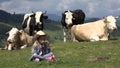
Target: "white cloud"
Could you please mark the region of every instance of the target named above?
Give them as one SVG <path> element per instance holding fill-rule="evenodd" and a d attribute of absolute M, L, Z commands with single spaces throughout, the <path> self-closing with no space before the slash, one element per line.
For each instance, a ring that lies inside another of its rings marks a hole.
<path fill-rule="evenodd" d="M 71 5 L 74 1 L 75 0 L 62 0 L 58 5 L 58 7 L 57 5 L 58 10 L 62 10 L 60 9 L 65 10 L 70 9 Z"/>
<path fill-rule="evenodd" d="M 116 15 L 118 15 L 120 12 L 120 0 L 91 0 L 93 1 L 89 0 L 7 0 L 9 1 L 4 1 L 3 3 L 3 0 L 0 4 L 0 9 L 2 9 L 12 13 L 15 11 L 17 13 L 27 13 L 33 11 L 46 11 L 47 9 L 48 13 L 51 13 L 60 14 L 66 10 L 70 9 L 71 10 L 78 9 L 82 9 L 86 14 L 86 16 L 93 17 L 101 17 L 106 16 L 111 14 Z"/>
<path fill-rule="evenodd" d="M 97 4 L 92 3 L 88 3 L 88 9 L 89 15 L 93 15 L 91 14 L 95 13 L 96 8 Z"/>

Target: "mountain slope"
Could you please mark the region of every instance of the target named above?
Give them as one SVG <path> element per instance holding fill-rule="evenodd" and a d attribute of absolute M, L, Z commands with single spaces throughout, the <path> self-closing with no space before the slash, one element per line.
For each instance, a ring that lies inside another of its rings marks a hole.
<path fill-rule="evenodd" d="M 11 14 L 3 10 L 0 10 L 0 22 L 3 22 L 7 23 L 12 22 L 17 23 L 21 23 L 23 18 L 23 14 Z"/>

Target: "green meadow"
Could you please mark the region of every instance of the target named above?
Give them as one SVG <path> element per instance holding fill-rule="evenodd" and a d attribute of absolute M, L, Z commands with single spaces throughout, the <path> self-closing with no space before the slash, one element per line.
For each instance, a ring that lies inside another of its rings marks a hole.
<path fill-rule="evenodd" d="M 49 20 L 48 23 L 44 23 L 45 27 L 45 30 L 43 30 L 47 33 L 48 37 L 47 35 L 48 41 L 49 39 L 51 43 L 50 43 L 52 51 L 53 52 L 55 56 L 57 61 L 52 63 L 46 63 L 46 60 L 45 60 L 38 62 L 33 62 L 29 61 L 29 59 L 31 55 L 31 47 L 28 47 L 24 49 L 20 50 L 14 50 L 10 51 L 6 50 L 0 50 L 0 68 L 120 68 L 120 38 L 118 37 L 117 37 L 120 33 L 114 33 L 118 39 L 114 40 L 103 41 L 93 42 L 75 42 L 67 41 L 65 44 L 63 41 L 63 37 L 61 24 L 57 22 Z M 21 23 L 6 23 L 0 22 L 0 47 L 4 47 L 6 38 L 7 38 L 6 32 L 8 32 L 12 27 L 16 27 L 20 29 L 21 27 Z M 69 37 L 68 39 L 70 39 Z"/>
<path fill-rule="evenodd" d="M 53 52 L 56 57 L 57 61 L 56 62 L 46 63 L 46 60 L 45 60 L 38 62 L 33 62 L 29 61 L 29 58 L 31 54 L 31 47 L 26 48 L 21 50 L 15 50 L 11 51 L 3 50 L 0 51 L 0 68 L 120 68 L 120 40 L 119 38 L 116 40 L 103 41 L 95 42 L 70 42 L 70 41 L 65 43 L 61 42 L 51 42 L 51 48 Z"/>

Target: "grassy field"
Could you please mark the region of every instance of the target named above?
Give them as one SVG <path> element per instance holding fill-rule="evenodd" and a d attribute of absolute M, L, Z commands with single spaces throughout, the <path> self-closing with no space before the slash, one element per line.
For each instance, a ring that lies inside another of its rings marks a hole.
<path fill-rule="evenodd" d="M 56 57 L 57 61 L 56 63 L 52 63 L 48 64 L 47 65 L 46 60 L 44 60 L 40 62 L 33 62 L 29 61 L 30 54 L 31 50 L 31 47 L 25 48 L 27 49 L 17 50 L 10 51 L 2 50 L 0 52 L 0 68 L 120 68 L 120 43 L 120 39 L 116 40 L 103 41 L 95 42 L 79 42 L 77 43 L 69 42 L 65 43 L 61 42 L 52 43 L 51 41 L 51 48 Z"/>
<path fill-rule="evenodd" d="M 120 68 L 120 58 L 119 60 L 120 52 L 120 38 L 118 38 L 118 40 L 101 41 L 97 42 L 79 42 L 75 43 L 68 41 L 70 42 L 64 43 L 62 41 L 63 37 L 62 35 L 62 31 L 61 27 L 59 23 L 55 23 L 51 22 L 52 23 L 46 23 L 47 26 L 45 27 L 46 29 L 45 31 L 48 35 L 48 39 L 50 40 L 51 44 L 51 48 L 56 57 L 57 61 L 56 63 L 52 63 L 48 64 L 47 65 L 46 60 L 44 60 L 40 62 L 33 62 L 29 61 L 29 58 L 31 54 L 31 47 L 25 48 L 27 49 L 17 50 L 10 51 L 4 50 L 0 50 L 0 68 Z M 3 25 L 8 26 L 4 28 L 0 28 L 2 29 L 0 32 L 4 34 L 0 36 L 2 39 L 2 36 L 4 40 L 1 40 L 0 38 L 0 47 L 3 47 L 5 39 L 3 36 L 3 35 L 9 30 L 5 28 L 11 27 L 11 26 L 3 24 L 0 24 L 2 27 Z M 48 25 L 51 26 L 53 27 L 48 27 Z M 54 24 L 54 26 L 51 25 Z M 4 32 L 2 31 L 5 30 Z"/>

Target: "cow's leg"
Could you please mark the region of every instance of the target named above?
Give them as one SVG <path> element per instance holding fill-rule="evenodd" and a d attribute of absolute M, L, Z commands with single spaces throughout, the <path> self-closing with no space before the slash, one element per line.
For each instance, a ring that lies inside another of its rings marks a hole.
<path fill-rule="evenodd" d="M 32 30 L 28 30 L 31 32 L 29 32 L 31 37 L 33 35 L 33 31 Z"/>
<path fill-rule="evenodd" d="M 102 37 L 103 38 L 99 39 L 103 41 L 108 40 L 108 37 Z"/>
<path fill-rule="evenodd" d="M 100 38 L 101 41 L 105 41 L 108 40 L 108 37 L 104 37 Z"/>
<path fill-rule="evenodd" d="M 103 35 L 103 36 L 99 39 L 103 41 L 108 40 L 109 33 L 108 35 L 107 33 Z"/>
<path fill-rule="evenodd" d="M 64 38 L 64 42 L 66 42 L 66 32 L 67 32 L 65 28 L 63 28 L 63 32 Z"/>
<path fill-rule="evenodd" d="M 91 36 L 90 40 L 91 42 L 98 41 L 101 39 L 97 36 Z"/>
<path fill-rule="evenodd" d="M 78 40 L 76 39 L 74 34 L 73 31 L 70 31 L 71 35 L 71 40 L 74 42 L 78 42 Z"/>
<path fill-rule="evenodd" d="M 24 45 L 19 48 L 23 49 L 27 47 L 27 44 Z"/>
<path fill-rule="evenodd" d="M 8 46 L 8 50 L 12 50 L 12 45 L 10 43 Z"/>
<path fill-rule="evenodd" d="M 30 28 L 29 30 L 30 36 L 33 36 L 34 28 L 36 26 L 31 25 L 29 26 Z"/>
<path fill-rule="evenodd" d="M 79 42 L 74 36 L 72 40 L 74 42 Z"/>

